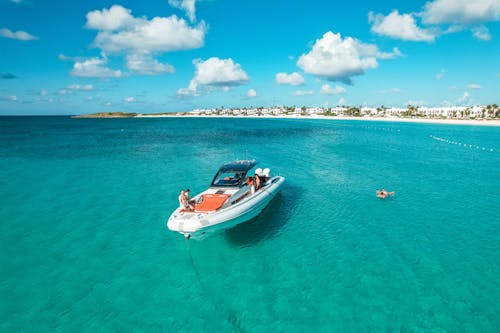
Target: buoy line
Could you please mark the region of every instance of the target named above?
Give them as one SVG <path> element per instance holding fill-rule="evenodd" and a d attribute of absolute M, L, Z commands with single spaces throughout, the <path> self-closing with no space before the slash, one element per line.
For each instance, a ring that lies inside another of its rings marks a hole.
<path fill-rule="evenodd" d="M 379 131 L 397 132 L 400 132 L 400 129 L 396 128 L 372 126 L 368 126 L 367 125 L 363 126 L 359 126 L 361 127 L 359 128 L 368 129 Z"/>
<path fill-rule="evenodd" d="M 465 143 L 444 138 L 435 136 L 431 134 L 429 137 L 435 140 L 446 143 L 456 145 L 460 147 L 478 150 L 492 152 L 496 149 L 484 147 L 473 144 Z"/>

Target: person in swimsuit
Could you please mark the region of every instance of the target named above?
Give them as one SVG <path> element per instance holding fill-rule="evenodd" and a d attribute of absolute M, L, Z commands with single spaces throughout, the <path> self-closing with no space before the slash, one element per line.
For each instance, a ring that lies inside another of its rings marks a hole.
<path fill-rule="evenodd" d="M 388 192 L 383 188 L 380 190 L 377 189 L 376 192 L 377 197 L 383 199 L 390 195 L 390 196 L 394 196 L 395 192 L 394 191 Z"/>
<path fill-rule="evenodd" d="M 189 203 L 188 198 L 189 192 L 186 196 L 186 191 L 182 190 L 181 190 L 178 199 L 181 207 L 186 211 L 192 211 L 194 207 Z"/>
<path fill-rule="evenodd" d="M 255 175 L 255 189 L 258 190 L 261 186 L 261 181 L 260 177 L 256 172 Z"/>
<path fill-rule="evenodd" d="M 247 184 L 250 186 L 251 194 L 254 194 L 255 192 L 255 182 L 253 177 L 248 177 Z"/>
<path fill-rule="evenodd" d="M 186 197 L 186 199 L 189 205 L 193 205 L 195 204 L 195 200 L 192 200 L 190 196 L 190 189 L 186 189 L 184 192 L 184 193 Z"/>

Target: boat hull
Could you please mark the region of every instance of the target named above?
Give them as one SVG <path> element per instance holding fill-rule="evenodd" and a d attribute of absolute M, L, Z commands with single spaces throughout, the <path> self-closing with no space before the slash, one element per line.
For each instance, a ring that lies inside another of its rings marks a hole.
<path fill-rule="evenodd" d="M 187 237 L 202 238 L 208 235 L 222 231 L 249 220 L 259 215 L 279 191 L 286 178 L 280 176 L 276 176 L 269 180 L 267 185 L 257 191 L 249 197 L 235 204 L 211 213 L 182 212 L 178 209 L 172 213 L 167 223 L 169 229 L 183 234 Z"/>

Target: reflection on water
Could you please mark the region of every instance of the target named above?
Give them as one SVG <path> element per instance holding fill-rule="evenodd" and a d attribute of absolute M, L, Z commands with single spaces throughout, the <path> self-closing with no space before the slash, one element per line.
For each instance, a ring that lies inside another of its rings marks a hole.
<path fill-rule="evenodd" d="M 252 246 L 263 240 L 269 240 L 279 235 L 294 212 L 294 208 L 300 200 L 302 190 L 298 187 L 291 185 L 287 185 L 286 181 L 281 190 L 263 211 L 255 218 L 225 231 L 225 238 L 234 246 L 239 247 Z"/>

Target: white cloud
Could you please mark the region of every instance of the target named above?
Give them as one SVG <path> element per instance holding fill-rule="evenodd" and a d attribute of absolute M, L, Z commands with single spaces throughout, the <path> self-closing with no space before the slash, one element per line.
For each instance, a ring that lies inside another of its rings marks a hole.
<path fill-rule="evenodd" d="M 471 102 L 473 100 L 470 97 L 470 95 L 466 90 L 461 97 L 457 99 L 457 102 L 461 104 L 466 104 Z"/>
<path fill-rule="evenodd" d="M 288 74 L 284 72 L 281 72 L 276 74 L 275 78 L 277 83 L 280 84 L 288 84 L 294 86 L 296 86 L 301 85 L 305 83 L 304 79 L 299 73 L 295 72 Z"/>
<path fill-rule="evenodd" d="M 471 89 L 473 90 L 477 89 L 481 89 L 481 86 L 478 84 L 469 84 L 468 86 L 467 84 L 467 89 Z"/>
<path fill-rule="evenodd" d="M 194 96 L 198 96 L 201 94 L 200 93 L 197 82 L 193 79 L 190 82 L 188 87 L 186 88 L 182 88 L 178 89 L 177 94 L 178 96 L 183 97 Z"/>
<path fill-rule="evenodd" d="M 67 56 L 63 54 L 59 54 L 58 56 L 58 60 L 59 59 L 63 61 L 69 61 L 73 60 L 72 57 Z"/>
<path fill-rule="evenodd" d="M 404 40 L 432 42 L 439 35 L 454 33 L 467 29 L 475 25 L 471 30 L 475 38 L 480 40 L 487 41 L 491 39 L 490 31 L 480 23 L 500 20 L 500 0 L 431 0 L 424 5 L 421 12 L 417 13 L 401 14 L 395 9 L 387 16 L 380 14 L 369 13 L 369 20 L 372 24 L 371 31 L 378 34 Z M 416 17 L 420 18 L 423 24 L 430 25 L 448 25 L 447 29 L 446 27 L 419 28 L 416 22 Z"/>
<path fill-rule="evenodd" d="M 231 58 L 225 59 L 220 59 L 216 57 L 211 57 L 205 61 L 198 59 L 194 60 L 193 63 L 196 68 L 195 76 L 190 82 L 188 88 L 182 88 L 177 91 L 178 95 L 184 96 L 189 95 L 196 96 L 200 94 L 199 90 L 199 86 L 212 87 L 220 87 L 227 91 L 228 91 L 230 87 L 246 84 L 249 78 L 245 71 L 242 69 L 240 64 L 234 62 Z"/>
<path fill-rule="evenodd" d="M 104 53 L 100 59 L 96 57 L 81 61 L 76 61 L 71 72 L 71 75 L 81 77 L 93 77 L 97 78 L 114 77 L 121 77 L 123 73 L 119 70 L 113 70 L 104 66 L 107 62 L 107 58 Z"/>
<path fill-rule="evenodd" d="M 58 91 L 58 94 L 61 95 L 66 95 L 71 94 L 73 93 L 69 90 L 65 89 L 62 89 Z"/>
<path fill-rule="evenodd" d="M 18 31 L 14 32 L 6 28 L 2 28 L 4 29 L 0 29 L 0 36 L 3 37 L 12 39 L 23 40 L 23 41 L 36 40 L 39 38 L 24 31 Z"/>
<path fill-rule="evenodd" d="M 195 8 L 195 4 L 196 0 L 169 0 L 168 2 L 171 6 L 184 10 L 186 13 L 191 22 L 194 22 L 196 19 Z"/>
<path fill-rule="evenodd" d="M 136 18 L 132 16 L 130 10 L 118 5 L 114 5 L 109 10 L 105 9 L 101 11 L 96 10 L 88 13 L 86 28 L 98 30 L 98 33 L 94 41 L 95 46 L 107 52 L 125 52 L 129 51 L 138 52 L 162 52 L 191 49 L 198 48 L 203 46 L 206 27 L 203 21 L 195 27 L 190 27 L 185 20 L 173 15 L 169 17 L 155 17 L 150 20 L 146 18 Z"/>
<path fill-rule="evenodd" d="M 315 92 L 311 90 L 307 91 L 300 90 L 296 91 L 295 91 L 293 95 L 296 96 L 300 96 L 313 95 L 314 93 Z"/>
<path fill-rule="evenodd" d="M 90 91 L 94 90 L 94 89 L 93 85 L 89 84 L 83 85 L 76 84 L 72 84 L 67 87 L 67 88 L 71 90 L 82 91 Z"/>
<path fill-rule="evenodd" d="M 250 89 L 247 93 L 247 97 L 252 98 L 256 97 L 257 96 L 257 92 L 253 89 Z"/>
<path fill-rule="evenodd" d="M 131 10 L 125 8 L 119 5 L 114 5 L 108 9 L 103 8 L 102 11 L 96 10 L 90 12 L 86 14 L 87 21 L 85 27 L 90 29 L 101 30 L 115 30 L 126 27 L 127 25 L 131 25 L 134 23 L 134 19 L 131 14 Z"/>
<path fill-rule="evenodd" d="M 155 75 L 175 72 L 174 67 L 168 64 L 162 63 L 154 57 L 161 53 L 199 48 L 203 46 L 207 28 L 204 21 L 192 27 L 185 19 L 179 18 L 175 15 L 167 17 L 154 17 L 150 19 L 146 17 L 134 17 L 131 10 L 119 5 L 113 5 L 109 9 L 95 10 L 87 13 L 85 28 L 97 30 L 97 34 L 92 45 L 109 54 L 126 54 L 126 67 L 134 74 Z M 180 5 L 190 7 L 191 2 L 194 16 L 194 0 L 173 1 Z M 64 55 L 60 55 L 61 60 L 67 60 Z M 74 60 L 81 63 L 83 60 Z"/>
<path fill-rule="evenodd" d="M 423 29 L 418 27 L 412 14 L 400 14 L 397 10 L 393 10 L 389 15 L 385 16 L 382 14 L 375 14 L 370 11 L 368 18 L 369 22 L 372 23 L 371 31 L 377 34 L 403 40 L 412 41 L 425 41 L 430 42 L 434 41 L 436 35 L 436 31 L 432 31 L 427 29 Z"/>
<path fill-rule="evenodd" d="M 491 34 L 489 33 L 489 29 L 483 25 L 479 26 L 477 26 L 471 29 L 475 38 L 479 39 L 477 40 L 489 41 L 491 38 Z"/>
<path fill-rule="evenodd" d="M 321 88 L 321 93 L 331 95 L 340 94 L 344 94 L 346 91 L 346 89 L 340 86 L 331 87 L 331 86 L 327 84 L 323 84 Z"/>
<path fill-rule="evenodd" d="M 443 68 L 440 72 L 435 75 L 436 80 L 441 80 L 444 76 L 446 71 Z"/>
<path fill-rule="evenodd" d="M 248 77 L 245 71 L 242 69 L 240 64 L 235 63 L 231 58 L 225 59 L 220 59 L 216 57 L 212 57 L 205 61 L 198 59 L 193 62 L 196 68 L 195 78 L 196 82 L 203 85 L 224 86 L 232 86 L 243 85 L 248 81 Z"/>
<path fill-rule="evenodd" d="M 150 75 L 154 75 L 166 73 L 174 73 L 175 71 L 174 67 L 168 64 L 164 64 L 159 62 L 155 59 L 148 53 L 132 53 L 127 55 L 126 59 L 127 61 L 127 67 L 135 73 L 139 74 Z"/>
<path fill-rule="evenodd" d="M 314 43 L 312 49 L 309 53 L 301 55 L 296 64 L 306 72 L 331 81 L 341 81 L 348 84 L 352 84 L 352 76 L 364 74 L 366 70 L 378 67 L 377 58 L 386 58 L 400 55 L 400 53 L 396 48 L 394 53 L 380 53 L 377 46 L 373 44 L 365 44 L 356 39 L 349 37 L 342 39 L 340 33 L 334 33 L 329 31 Z"/>
<path fill-rule="evenodd" d="M 392 59 L 403 56 L 403 55 L 397 47 L 393 48 L 392 52 L 377 52 L 376 57 L 380 59 Z"/>
<path fill-rule="evenodd" d="M 132 103 L 136 102 L 136 99 L 133 97 L 126 97 L 124 100 L 124 102 L 128 103 Z"/>
<path fill-rule="evenodd" d="M 421 15 L 425 23 L 434 24 L 471 24 L 489 21 L 496 21 L 500 19 L 500 0 L 433 0 L 435 1 L 430 1 L 425 4 L 423 13 Z"/>
<path fill-rule="evenodd" d="M 345 98 L 341 97 L 337 103 L 337 105 L 345 105 L 347 104 L 347 100 Z"/>

